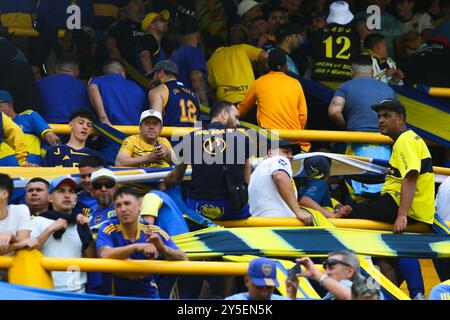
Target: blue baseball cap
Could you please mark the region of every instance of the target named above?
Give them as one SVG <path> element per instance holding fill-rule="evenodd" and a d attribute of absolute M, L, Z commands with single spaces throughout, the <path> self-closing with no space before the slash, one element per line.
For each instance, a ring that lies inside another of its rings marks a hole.
<path fill-rule="evenodd" d="M 315 156 L 308 158 L 305 159 L 303 163 L 303 168 L 304 168 L 300 174 L 299 173 L 299 177 L 306 177 L 315 178 L 313 177 L 319 178 L 330 173 L 330 161 L 327 157 L 319 155 L 320 156 Z"/>
<path fill-rule="evenodd" d="M 57 189 L 62 183 L 67 183 L 75 190 L 77 186 L 77 182 L 73 179 L 67 176 L 60 176 L 62 177 L 58 177 L 52 180 L 49 187 L 49 193 L 51 193 Z"/>
<path fill-rule="evenodd" d="M 4 102 L 7 103 L 13 103 L 13 98 L 9 92 L 5 90 L 0 90 L 0 103 Z"/>
<path fill-rule="evenodd" d="M 276 263 L 270 259 L 264 258 L 254 258 L 250 263 L 248 269 L 248 275 L 252 281 L 255 286 L 278 286 L 279 283 L 276 277 Z"/>

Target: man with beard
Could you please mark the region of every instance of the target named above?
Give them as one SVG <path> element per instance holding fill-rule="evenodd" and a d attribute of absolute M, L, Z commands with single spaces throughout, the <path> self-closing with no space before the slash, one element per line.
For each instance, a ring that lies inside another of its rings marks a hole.
<path fill-rule="evenodd" d="M 155 65 L 152 74 L 152 81 L 156 87 L 150 91 L 148 98 L 150 107 L 164 115 L 164 124 L 168 126 L 193 126 L 197 119 L 200 108 L 200 104 L 196 94 L 181 82 L 177 80 L 178 74 L 178 68 L 176 64 L 169 60 L 163 60 Z"/>

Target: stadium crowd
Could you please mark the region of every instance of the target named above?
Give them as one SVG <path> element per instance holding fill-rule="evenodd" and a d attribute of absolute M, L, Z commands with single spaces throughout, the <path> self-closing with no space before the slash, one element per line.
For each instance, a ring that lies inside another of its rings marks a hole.
<path fill-rule="evenodd" d="M 232 220 L 250 217 L 296 217 L 308 226 L 314 222 L 308 209 L 317 210 L 328 218 L 358 218 L 393 223 L 393 232 L 402 233 L 409 224 L 422 223 L 432 225 L 435 212 L 444 220 L 450 220 L 450 177 L 436 191 L 432 165 L 450 166 L 450 150 L 443 147 L 428 147 L 419 135 L 407 127 L 408 113 L 391 86 L 429 85 L 450 88 L 450 0 L 381 0 L 349 1 L 305 0 L 169 0 L 165 1 L 123 0 L 4 0 L 0 2 L 0 167 L 78 167 L 80 184 L 67 175 L 48 181 L 39 175 L 29 180 L 24 189 L 14 188 L 14 168 L 0 174 L 0 254 L 10 255 L 20 249 L 37 249 L 48 257 L 189 260 L 171 238 L 179 234 L 203 227 L 182 216 L 188 209 L 210 220 Z M 245 280 L 235 278 L 172 276 L 145 274 L 78 273 L 52 272 L 55 290 L 74 292 L 154 298 L 182 298 L 283 299 L 272 291 L 277 282 L 272 260 L 252 260 Z M 308 257 L 296 260 L 306 270 L 298 275 L 314 280 L 325 299 L 383 298 L 380 292 L 366 287 L 359 272 L 359 261 L 351 252 L 333 252 L 325 261 L 323 274 Z M 265 129 L 323 129 L 381 133 L 393 139 L 394 146 L 356 143 L 321 143 L 306 141 L 267 141 L 266 148 L 255 148 L 256 140 L 237 129 L 257 127 Z M 303 176 L 295 176 L 291 163 L 295 154 L 322 151 L 375 158 L 390 161 L 386 179 L 376 184 L 330 176 L 331 161 L 322 155 L 305 159 Z M 377 259 L 372 260 L 396 286 L 406 280 L 411 298 L 425 300 L 421 269 L 417 259 Z M 121 184 L 110 166 L 151 169 L 173 168 L 158 185 Z M 301 84 L 305 80 L 338 82 L 329 106 L 321 109 Z M 198 128 L 178 140 L 161 136 L 163 126 Z M 139 134 L 112 139 L 114 125 L 139 126 Z M 447 260 L 436 262 L 442 282 L 450 278 L 450 268 Z M 70 135 L 57 135 L 48 124 L 69 124 Z M 289 298 L 296 299 L 297 276 L 286 280 Z M 81 15 L 72 17 L 67 8 L 72 5 L 79 6 Z M 374 18 L 365 8 L 377 5 L 380 15 Z M 22 34 L 19 29 L 39 31 L 36 37 Z M 190 182 L 183 180 L 189 165 L 193 168 Z M 182 204 L 172 196 L 174 189 L 182 194 Z M 80 22 L 77 29 L 67 28 L 71 20 Z M 263 158 L 253 171 L 251 159 Z M 379 19 L 379 25 L 374 27 L 369 22 Z"/>

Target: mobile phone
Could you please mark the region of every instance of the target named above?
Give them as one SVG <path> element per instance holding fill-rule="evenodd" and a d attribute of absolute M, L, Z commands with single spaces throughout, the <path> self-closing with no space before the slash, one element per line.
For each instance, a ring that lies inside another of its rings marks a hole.
<path fill-rule="evenodd" d="M 296 274 L 302 273 L 301 265 L 296 263 L 293 267 L 288 270 L 288 280 L 294 280 L 296 276 Z"/>

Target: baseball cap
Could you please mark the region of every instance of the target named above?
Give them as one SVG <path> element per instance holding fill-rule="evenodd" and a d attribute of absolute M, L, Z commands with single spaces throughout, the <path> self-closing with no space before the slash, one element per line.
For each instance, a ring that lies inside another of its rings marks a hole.
<path fill-rule="evenodd" d="M 149 117 L 154 117 L 160 120 L 162 125 L 163 121 L 161 113 L 159 111 L 152 109 L 148 109 L 150 110 L 143 111 L 141 115 L 139 124 L 141 124 L 143 120 Z"/>
<path fill-rule="evenodd" d="M 298 143 L 293 143 L 285 139 L 280 139 L 278 140 L 269 140 L 268 143 L 268 147 L 271 149 L 276 149 L 280 148 L 287 147 L 291 148 L 293 155 L 301 153 L 301 148 Z"/>
<path fill-rule="evenodd" d="M 296 34 L 300 34 L 304 32 L 304 27 L 301 25 L 297 23 L 285 23 L 287 24 L 282 24 L 278 25 L 275 31 L 275 37 L 277 41 L 278 42 L 282 40 L 286 37 L 290 35 Z"/>
<path fill-rule="evenodd" d="M 162 60 L 155 64 L 155 65 L 150 75 L 153 75 L 154 72 L 162 70 L 169 72 L 178 76 L 179 73 L 177 65 L 173 62 L 169 60 Z"/>
<path fill-rule="evenodd" d="M 282 69 L 287 63 L 286 53 L 282 50 L 278 48 L 273 49 L 269 51 L 268 61 L 269 69 L 273 71 L 281 71 Z"/>
<path fill-rule="evenodd" d="M 402 114 L 406 116 L 406 111 L 405 107 L 399 102 L 400 101 L 387 99 L 382 101 L 378 104 L 372 105 L 371 108 L 378 113 L 379 109 L 384 108 L 389 109 L 396 112 L 397 113 Z"/>
<path fill-rule="evenodd" d="M 334 1 L 330 6 L 330 12 L 327 18 L 326 22 L 329 24 L 335 23 L 341 25 L 345 25 L 349 23 L 353 20 L 354 16 L 350 11 L 348 3 L 344 1 Z"/>
<path fill-rule="evenodd" d="M 177 29 L 177 33 L 180 35 L 187 35 L 192 34 L 200 30 L 199 26 L 196 19 L 194 17 L 190 16 L 185 16 L 179 23 Z"/>
<path fill-rule="evenodd" d="M 98 170 L 93 172 L 91 175 L 91 183 L 95 182 L 96 180 L 103 179 L 107 179 L 117 182 L 116 176 L 115 175 L 111 170 L 104 168 Z"/>
<path fill-rule="evenodd" d="M 51 193 L 57 189 L 61 184 L 66 183 L 67 183 L 75 190 L 77 186 L 77 182 L 73 179 L 71 177 L 65 176 L 61 176 L 52 180 L 49 187 L 49 193 Z"/>
<path fill-rule="evenodd" d="M 248 274 L 255 286 L 278 286 L 279 283 L 276 277 L 276 266 L 275 262 L 269 259 L 265 258 L 254 258 L 249 264 L 248 270 Z"/>
<path fill-rule="evenodd" d="M 240 17 L 243 17 L 245 14 L 247 12 L 259 4 L 258 2 L 251 0 L 244 0 L 238 5 L 237 12 Z"/>
<path fill-rule="evenodd" d="M 303 169 L 299 176 L 300 177 L 320 178 L 330 173 L 330 161 L 327 157 L 323 156 L 314 156 L 312 157 L 306 158 L 303 163 Z"/>
<path fill-rule="evenodd" d="M 170 14 L 168 10 L 165 9 L 158 13 L 156 12 L 151 12 L 145 16 L 145 17 L 142 22 L 141 26 L 143 31 L 146 31 L 148 27 L 154 20 L 156 18 L 160 16 L 165 20 L 167 20 L 170 18 Z"/>
<path fill-rule="evenodd" d="M 9 92 L 5 90 L 0 90 L 0 103 L 4 102 L 7 103 L 13 103 L 13 98 Z"/>

